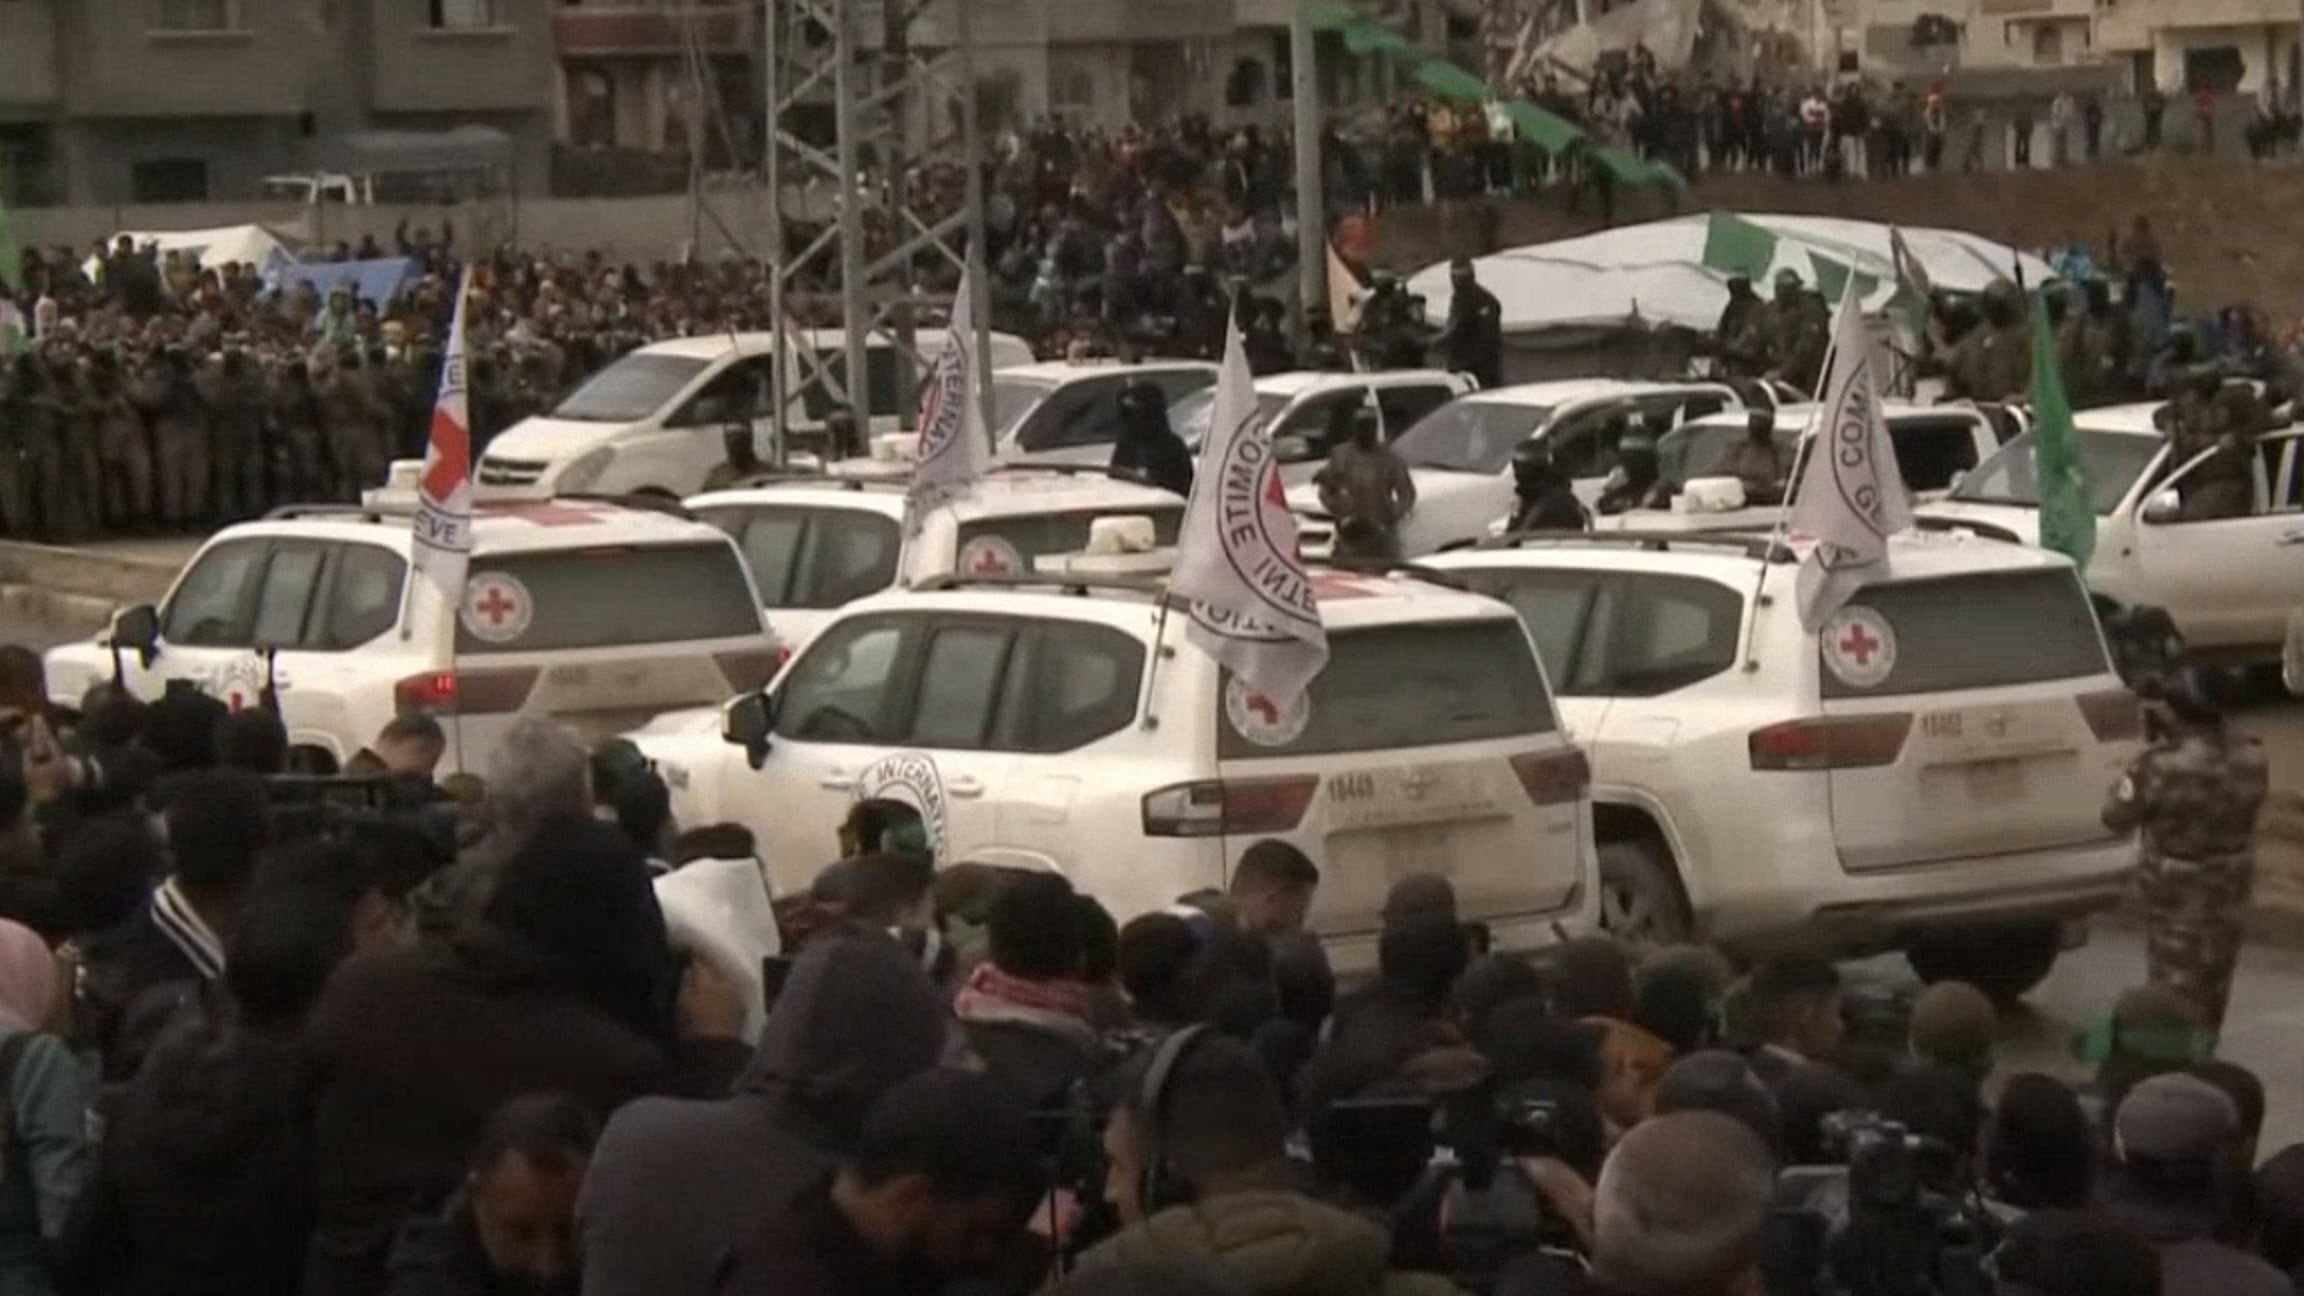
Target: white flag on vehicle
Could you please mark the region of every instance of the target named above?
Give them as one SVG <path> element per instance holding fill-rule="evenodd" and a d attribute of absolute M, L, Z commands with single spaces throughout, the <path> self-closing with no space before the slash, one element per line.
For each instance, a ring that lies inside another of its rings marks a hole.
<path fill-rule="evenodd" d="M 471 287 L 468 269 L 458 287 L 419 491 L 419 503 L 413 525 L 413 567 L 443 592 L 455 607 L 461 603 L 472 544 L 472 472 L 466 378 L 466 303 Z"/>
<path fill-rule="evenodd" d="M 1228 324 L 1227 344 L 1191 494 L 1181 526 L 1171 592 L 1186 603 L 1190 638 L 1255 691 L 1282 707 L 1293 705 L 1326 663 L 1330 651 L 1312 587 L 1299 553 L 1295 520 L 1288 509 L 1268 428 L 1259 408 L 1236 316 Z"/>
<path fill-rule="evenodd" d="M 1867 331 L 1851 277 L 1835 317 L 1831 356 L 1803 469 L 1788 520 L 1795 539 L 1813 543 L 1799 571 L 1795 597 L 1803 625 L 1814 633 L 1866 582 L 1887 572 L 1889 535 L 1912 528 L 1913 516 L 1880 401 Z"/>
<path fill-rule="evenodd" d="M 938 351 L 922 396 L 917 460 L 907 499 L 906 534 L 916 536 L 929 513 L 971 493 L 990 467 L 991 452 L 978 391 L 979 379 L 971 271 L 963 275 L 942 350 Z"/>

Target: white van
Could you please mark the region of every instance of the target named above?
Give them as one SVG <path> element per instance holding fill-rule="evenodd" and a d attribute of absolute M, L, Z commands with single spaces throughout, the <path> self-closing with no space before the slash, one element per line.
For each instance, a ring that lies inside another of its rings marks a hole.
<path fill-rule="evenodd" d="M 754 832 L 783 892 L 805 888 L 834 847 L 837 827 L 859 798 L 896 798 L 923 810 L 939 859 L 1062 873 L 1124 920 L 1226 882 L 1231 864 L 1251 842 L 1276 837 L 1304 849 L 1324 873 L 1310 921 L 1345 970 L 1372 970 L 1383 902 L 1393 882 L 1415 872 L 1451 878 L 1466 918 L 1490 923 L 1499 949 L 1528 950 L 1594 927 L 1596 886 L 1585 755 L 1566 739 L 1530 638 L 1505 604 L 1418 578 L 1314 571 L 1313 587 L 1329 632 L 1331 659 L 1300 705 L 1278 708 L 1185 639 L 1187 618 L 1163 616 L 1158 583 L 1055 576 L 977 580 L 955 576 L 849 603 L 767 688 L 730 701 L 720 731 L 636 734 L 672 788 L 676 820 L 690 826 L 733 820 Z"/>
<path fill-rule="evenodd" d="M 676 499 L 699 490 L 710 470 L 725 460 L 725 430 L 733 422 L 749 421 L 760 457 L 771 461 L 778 426 L 790 434 L 821 431 L 838 405 L 832 381 L 845 371 L 845 332 L 822 328 L 794 334 L 806 356 L 774 332 L 720 334 L 656 342 L 620 358 L 580 385 L 549 413 L 524 420 L 490 441 L 474 475 L 479 497 L 650 494 Z M 918 330 L 919 361 L 904 353 L 891 336 L 876 333 L 869 342 L 866 383 L 873 433 L 896 431 L 906 410 L 915 410 L 926 367 L 947 342 L 945 329 Z M 1030 347 L 1012 335 L 994 333 L 990 346 L 992 367 L 1031 362 Z M 772 367 L 782 357 L 790 401 L 780 420 L 772 406 Z"/>

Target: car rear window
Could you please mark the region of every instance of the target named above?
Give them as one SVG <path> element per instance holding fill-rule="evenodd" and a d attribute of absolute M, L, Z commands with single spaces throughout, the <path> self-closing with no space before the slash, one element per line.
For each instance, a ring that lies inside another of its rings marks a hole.
<path fill-rule="evenodd" d="M 2095 613 L 2075 573 L 2066 568 L 1972 574 L 1953 578 L 1865 586 L 1848 606 L 1871 609 L 1894 631 L 1893 666 L 1874 687 L 1860 687 L 1843 680 L 1830 668 L 1819 671 L 1824 698 L 1846 699 L 1999 687 L 2106 674 L 2111 670 Z"/>
<path fill-rule="evenodd" d="M 761 636 L 760 615 L 735 548 L 724 542 L 553 551 L 475 558 L 467 580 L 467 601 L 458 625 L 458 652 L 463 655 L 522 653 Z M 475 633 L 474 623 L 494 617 L 489 633 Z M 501 596 L 480 604 L 493 592 Z"/>
<path fill-rule="evenodd" d="M 1558 724 L 1533 651 L 1518 620 L 1498 619 L 1340 631 L 1329 635 L 1330 659 L 1309 690 L 1310 709 L 1301 732 L 1287 742 L 1268 745 L 1247 740 L 1223 714 L 1223 689 L 1218 697 L 1221 758 L 1240 759 L 1423 747 L 1553 732 Z"/>
<path fill-rule="evenodd" d="M 1120 507 L 982 519 L 962 525 L 958 531 L 958 552 L 967 552 L 971 541 L 992 536 L 1014 548 L 1027 563 L 1040 556 L 1078 552 L 1087 546 L 1094 521 L 1107 516 L 1147 516 L 1152 520 L 1157 545 L 1175 545 L 1184 509 L 1180 501 L 1169 507 Z"/>

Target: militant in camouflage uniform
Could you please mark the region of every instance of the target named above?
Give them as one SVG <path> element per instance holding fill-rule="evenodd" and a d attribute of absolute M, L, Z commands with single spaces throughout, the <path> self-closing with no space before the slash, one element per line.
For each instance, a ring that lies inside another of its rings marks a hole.
<path fill-rule="evenodd" d="M 1981 294 L 1982 322 L 1962 335 L 1946 359 L 1946 394 L 1949 398 L 1982 401 L 2022 400 L 2028 390 L 2031 370 L 2030 335 L 2024 316 L 2022 292 L 2010 280 L 1994 279 Z"/>
<path fill-rule="evenodd" d="M 2148 982 L 2177 991 L 2199 1007 L 2212 1033 L 2221 1026 L 2243 937 L 2243 920 L 2253 881 L 2253 827 L 2268 790 L 2268 766 L 2260 742 L 2228 731 L 2216 707 L 2187 672 L 2171 680 L 2160 692 L 2172 717 L 2117 784 L 2103 812 L 2104 823 L 2117 833 L 2141 829 L 2138 862 L 2132 881 L 2133 894 L 2146 916 Z"/>

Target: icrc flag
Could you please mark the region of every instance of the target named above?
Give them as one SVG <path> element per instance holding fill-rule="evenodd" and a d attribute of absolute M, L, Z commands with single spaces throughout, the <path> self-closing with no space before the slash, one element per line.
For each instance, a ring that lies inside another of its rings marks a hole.
<path fill-rule="evenodd" d="M 1229 322 L 1226 351 L 1213 398 L 1209 428 L 1197 465 L 1193 489 L 1181 526 L 1171 593 L 1186 603 L 1188 637 L 1259 694 L 1283 709 L 1294 704 L 1328 661 L 1329 650 L 1317 603 L 1298 549 L 1296 522 L 1288 509 L 1269 432 L 1260 413 L 1236 313 Z"/>
<path fill-rule="evenodd" d="M 1913 526 L 1912 512 L 1881 407 L 1863 315 L 1851 281 L 1836 314 L 1830 364 L 1820 396 L 1820 406 L 1789 519 L 1790 531 L 1814 541 L 1797 575 L 1796 602 L 1803 625 L 1813 634 L 1865 583 L 1887 572 L 1888 536 Z"/>
<path fill-rule="evenodd" d="M 990 442 L 978 393 L 977 339 L 973 319 L 973 270 L 962 277 L 943 348 L 938 352 L 922 397 L 917 460 L 907 498 L 906 534 L 916 537 L 929 513 L 971 493 L 990 467 Z"/>
<path fill-rule="evenodd" d="M 472 548 L 472 497 L 470 435 L 466 382 L 466 303 L 471 290 L 469 269 L 459 283 L 419 490 L 419 504 L 414 521 L 413 567 L 457 605 L 461 603 L 465 576 Z"/>

